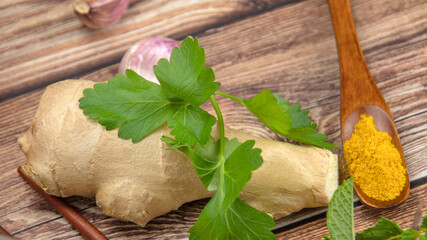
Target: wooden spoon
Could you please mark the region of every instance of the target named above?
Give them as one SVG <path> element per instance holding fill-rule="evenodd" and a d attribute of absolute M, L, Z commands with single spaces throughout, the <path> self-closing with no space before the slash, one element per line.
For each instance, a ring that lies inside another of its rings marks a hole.
<path fill-rule="evenodd" d="M 339 57 L 341 80 L 341 134 L 343 145 L 350 137 L 356 124 L 360 120 L 360 115 L 364 113 L 373 116 L 375 124 L 380 131 L 386 132 L 392 137 L 392 141 L 401 155 L 403 168 L 407 169 L 406 163 L 399 137 L 394 122 L 392 115 L 383 96 L 377 86 L 368 68 L 363 56 L 356 33 L 351 12 L 349 0 L 328 0 L 329 5 L 334 27 Z M 354 188 L 361 202 L 366 205 L 375 208 L 387 208 L 398 204 L 405 200 L 409 193 L 409 176 L 406 169 L 406 182 L 404 188 L 398 197 L 389 201 L 379 201 L 368 196 L 363 192 L 357 184 L 354 184 Z"/>

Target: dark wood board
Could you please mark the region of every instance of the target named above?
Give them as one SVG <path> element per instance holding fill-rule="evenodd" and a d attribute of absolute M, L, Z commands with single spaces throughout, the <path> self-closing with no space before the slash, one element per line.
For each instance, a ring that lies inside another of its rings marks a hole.
<path fill-rule="evenodd" d="M 319 131 L 328 135 L 331 143 L 341 146 L 339 123 L 339 68 L 332 25 L 326 0 L 283 2 L 268 1 L 266 6 L 259 2 L 250 2 L 249 6 L 263 6 L 261 10 L 247 11 L 218 7 L 219 11 L 228 11 L 229 18 L 218 17 L 215 21 L 195 27 L 173 31 L 166 27 L 158 32 L 149 32 L 140 36 L 164 35 L 180 38 L 191 33 L 198 37 L 207 54 L 207 65 L 213 67 L 217 80 L 223 83 L 220 90 L 243 98 L 249 98 L 263 89 L 268 88 L 295 103 L 309 109 L 312 117 L 319 126 Z M 59 29 L 72 25 L 73 33 L 94 36 L 83 42 L 84 49 L 90 49 L 93 43 L 96 47 L 92 51 L 102 51 L 98 41 L 113 41 L 122 27 L 129 25 L 136 19 L 143 21 L 131 11 L 117 27 L 98 32 L 90 32 L 79 25 L 72 16 L 63 13 L 55 20 L 46 20 L 45 26 L 36 31 L 41 35 L 17 29 L 21 37 L 25 36 L 46 45 L 34 45 L 34 50 L 46 55 L 35 54 L 33 60 L 30 53 L 16 67 L 22 68 L 34 64 L 36 70 L 27 79 L 29 86 L 24 92 L 0 101 L 0 154 L 1 158 L 0 179 L 0 225 L 17 237 L 23 239 L 81 239 L 80 235 L 18 176 L 15 169 L 26 161 L 16 142 L 17 138 L 28 129 L 45 84 L 69 78 L 81 78 L 99 81 L 106 81 L 116 74 L 121 55 L 137 38 L 135 34 L 114 53 L 105 53 L 88 60 L 71 46 L 63 43 L 65 37 L 54 38 L 43 30 L 52 24 L 52 28 Z M 427 4 L 423 1 L 372 1 L 352 0 L 352 7 L 356 28 L 367 63 L 395 118 L 407 161 L 411 180 L 427 177 L 427 52 L 427 19 L 424 14 Z M 112 239 L 179 239 L 187 237 L 186 231 L 195 221 L 206 200 L 187 204 L 178 210 L 154 220 L 145 228 L 103 216 L 92 199 L 73 197 L 66 200 Z M 418 203 L 426 200 L 425 184 L 412 190 L 409 199 L 398 208 L 376 213 L 362 207 L 356 208 L 355 220 L 358 230 L 371 225 L 382 215 L 397 221 L 407 227 Z M 218 97 L 227 125 L 258 136 L 279 140 L 283 140 L 265 128 L 241 106 L 224 98 Z M 283 239 L 316 239 L 327 232 L 324 217 L 294 228 L 286 228 L 276 235 Z M 20 48 L 8 45 L 20 37 L 13 40 L 0 35 L 0 47 L 11 48 L 0 55 L 1 70 L 8 71 L 6 62 L 13 64 L 12 55 L 29 47 Z M 17 9 L 25 13 L 22 17 L 43 19 L 43 8 L 28 12 L 31 7 L 17 3 Z M 67 51 L 72 51 L 70 62 L 58 62 L 65 67 L 57 70 L 55 65 L 42 59 L 62 59 Z M 9 28 L 18 18 L 2 22 L 1 28 Z M 10 75 L 2 74 L 0 87 L 11 88 L 4 84 Z M 43 51 L 52 40 L 52 53 Z M 2 3 L 2 11 L 8 12 L 12 7 Z M 183 9 L 179 15 L 184 20 L 187 16 Z M 82 69 L 76 64 L 89 65 Z M 139 2 L 132 5 L 139 10 Z M 201 23 L 208 20 L 198 19 Z M 236 4 L 246 4 L 242 1 Z"/>

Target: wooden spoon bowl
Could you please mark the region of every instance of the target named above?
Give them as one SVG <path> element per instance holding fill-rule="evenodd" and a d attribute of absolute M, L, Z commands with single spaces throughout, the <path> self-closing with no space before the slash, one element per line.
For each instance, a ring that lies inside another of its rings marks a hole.
<path fill-rule="evenodd" d="M 369 70 L 365 61 L 358 41 L 356 32 L 353 21 L 349 0 L 328 0 L 329 5 L 334 27 L 339 57 L 341 80 L 341 135 L 343 144 L 350 139 L 356 125 L 360 119 L 360 115 L 364 113 L 373 117 L 378 130 L 388 133 L 392 138 L 392 142 L 399 152 L 402 160 L 402 165 L 406 170 L 406 180 L 405 185 L 399 196 L 392 200 L 388 201 L 380 201 L 367 196 L 360 188 L 357 184 L 354 184 L 355 191 L 362 203 L 373 208 L 386 208 L 394 206 L 404 201 L 407 197 L 409 193 L 409 176 L 407 171 L 407 167 L 403 151 L 394 121 L 391 113 L 383 96 L 377 86 Z"/>
<path fill-rule="evenodd" d="M 374 122 L 378 130 L 383 132 L 387 132 L 392 138 L 392 142 L 399 152 L 403 161 L 402 162 L 402 166 L 407 170 L 407 167 L 397 130 L 394 124 L 393 120 L 389 114 L 380 107 L 373 105 L 365 105 L 352 111 L 348 116 L 344 122 L 342 117 L 341 119 L 342 125 L 342 129 L 341 134 L 343 143 L 349 140 L 354 130 L 355 126 L 360 120 L 360 115 L 364 114 L 372 116 L 374 118 Z M 406 179 L 405 185 L 400 195 L 396 198 L 392 200 L 388 201 L 381 201 L 371 198 L 364 193 L 357 184 L 354 184 L 354 188 L 359 198 L 364 204 L 373 208 L 386 208 L 394 206 L 404 201 L 407 197 L 409 193 L 409 176 L 406 170 Z"/>

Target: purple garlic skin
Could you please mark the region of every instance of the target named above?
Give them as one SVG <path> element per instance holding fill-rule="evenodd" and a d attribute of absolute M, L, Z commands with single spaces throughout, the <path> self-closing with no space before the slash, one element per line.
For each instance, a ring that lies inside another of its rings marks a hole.
<path fill-rule="evenodd" d="M 130 0 L 76 0 L 73 5 L 74 11 L 78 18 L 83 24 L 89 28 L 94 29 L 101 29 L 111 25 L 115 23 L 120 19 L 127 8 Z"/>
<path fill-rule="evenodd" d="M 118 73 L 125 75 L 126 69 L 130 69 L 134 71 L 147 80 L 159 84 L 159 83 L 154 73 L 153 68 L 161 58 L 169 59 L 172 51 L 175 46 L 179 48 L 180 44 L 179 42 L 169 38 L 159 37 L 150 37 L 152 38 L 147 38 L 140 41 L 128 49 L 121 61 Z"/>

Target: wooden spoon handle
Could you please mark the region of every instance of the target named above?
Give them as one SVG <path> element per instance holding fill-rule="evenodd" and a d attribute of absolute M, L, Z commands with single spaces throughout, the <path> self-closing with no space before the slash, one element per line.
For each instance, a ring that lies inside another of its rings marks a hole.
<path fill-rule="evenodd" d="M 349 0 L 328 0 L 329 5 L 335 32 L 337 47 L 338 51 L 341 76 L 341 124 L 345 121 L 352 110 L 367 104 L 376 105 L 384 109 L 392 117 L 388 107 L 382 95 L 370 73 L 359 44 L 352 16 Z"/>
<path fill-rule="evenodd" d="M 13 236 L 2 227 L 0 225 L 0 234 L 1 234 L 12 237 Z"/>

